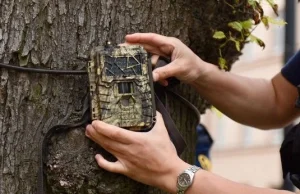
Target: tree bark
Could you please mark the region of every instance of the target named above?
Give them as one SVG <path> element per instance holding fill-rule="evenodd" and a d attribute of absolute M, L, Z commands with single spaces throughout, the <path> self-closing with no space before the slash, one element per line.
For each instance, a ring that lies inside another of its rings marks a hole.
<path fill-rule="evenodd" d="M 227 22 L 250 17 L 245 13 L 233 14 L 231 9 L 222 1 L 210 0 L 204 1 L 182 0 L 33 0 L 0 0 L 0 62 L 8 63 L 19 66 L 58 69 L 85 69 L 86 61 L 81 59 L 88 59 L 90 50 L 94 47 L 103 44 L 109 39 L 113 44 L 122 43 L 126 34 L 136 32 L 154 32 L 179 38 L 188 45 L 204 60 L 217 64 L 219 54 L 218 50 L 220 42 L 212 38 L 214 30 L 227 30 Z M 84 97 L 88 90 L 87 76 L 61 76 L 31 73 L 23 73 L 0 68 L 0 194 L 27 194 L 36 193 L 40 144 L 44 135 L 52 126 L 63 123 L 72 123 L 80 118 Z M 110 173 L 98 168 L 93 156 L 97 152 L 106 153 L 84 137 L 84 128 L 52 137 L 49 147 L 47 177 L 48 193 L 89 194 L 128 193 L 164 193 L 131 180 L 121 175 Z M 185 160 L 193 164 L 195 142 L 196 136 L 194 126 L 196 119 L 187 119 L 188 109 L 170 96 L 169 102 L 172 116 L 188 144 L 188 148 L 181 157 Z M 182 85 L 178 91 L 196 105 L 203 112 L 208 104 L 186 85 Z M 234 45 L 230 45 L 223 50 L 224 57 L 231 65 L 241 53 L 235 50 Z M 104 154 L 113 159 L 109 154 Z"/>

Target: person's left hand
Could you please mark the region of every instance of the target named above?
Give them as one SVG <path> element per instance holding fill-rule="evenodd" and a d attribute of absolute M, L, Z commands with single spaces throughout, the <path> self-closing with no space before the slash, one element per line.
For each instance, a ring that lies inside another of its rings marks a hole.
<path fill-rule="evenodd" d="M 171 190 L 174 186 L 176 189 L 176 181 L 178 174 L 188 167 L 189 165 L 181 160 L 177 155 L 176 150 L 167 133 L 161 114 L 157 112 L 157 120 L 156 124 L 150 132 L 134 132 L 111 125 L 105 123 L 101 121 L 94 121 L 92 125 L 88 125 L 86 129 L 86 136 L 102 146 L 106 150 L 111 153 L 117 158 L 117 162 L 109 162 L 100 155 L 96 155 L 96 159 L 99 166 L 111 172 L 123 174 L 135 180 L 145 184 L 158 187 L 165 190 Z"/>

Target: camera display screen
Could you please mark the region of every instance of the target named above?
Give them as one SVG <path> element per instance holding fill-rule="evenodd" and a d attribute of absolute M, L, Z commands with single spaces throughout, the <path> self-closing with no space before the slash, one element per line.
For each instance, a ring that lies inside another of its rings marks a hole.
<path fill-rule="evenodd" d="M 106 56 L 105 59 L 105 71 L 106 76 L 125 76 L 138 75 L 142 75 L 142 69 L 140 55 L 134 55 L 136 56 L 128 57 L 114 57 Z"/>

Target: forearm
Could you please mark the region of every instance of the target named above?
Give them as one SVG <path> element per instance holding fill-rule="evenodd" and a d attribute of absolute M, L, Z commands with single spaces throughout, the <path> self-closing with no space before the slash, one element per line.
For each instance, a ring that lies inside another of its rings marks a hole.
<path fill-rule="evenodd" d="M 201 170 L 196 173 L 194 182 L 192 186 L 189 190 L 187 190 L 186 194 L 242 194 L 240 193 L 247 194 L 257 194 L 255 193 L 264 194 L 291 194 L 291 192 L 276 190 L 272 189 L 260 188 L 255 187 L 237 183 L 223 178 L 216 175 L 212 173 L 202 170 Z"/>
<path fill-rule="evenodd" d="M 290 192 L 263 188 L 259 188 L 238 183 L 231 181 L 204 170 L 200 170 L 196 172 L 192 185 L 186 190 L 185 194 L 242 194 L 240 193 L 247 194 L 257 194 L 255 193 L 264 194 L 293 194 Z M 177 168 L 165 178 L 164 185 L 160 185 L 159 187 L 164 190 L 168 191 L 169 193 L 176 194 L 177 192 L 177 178 L 179 174 L 190 166 L 190 165 L 182 161 L 177 162 Z"/>
<path fill-rule="evenodd" d="M 287 82 L 280 74 L 276 76 L 271 80 L 249 78 L 236 75 L 228 72 L 224 72 L 209 64 L 205 64 L 207 65 L 206 71 L 193 84 L 200 94 L 203 97 L 222 112 L 234 120 L 240 123 L 260 128 L 274 128 L 283 126 L 297 116 L 297 111 L 294 107 L 294 104 L 297 94 L 296 88 Z M 285 84 L 281 86 L 283 82 Z"/>

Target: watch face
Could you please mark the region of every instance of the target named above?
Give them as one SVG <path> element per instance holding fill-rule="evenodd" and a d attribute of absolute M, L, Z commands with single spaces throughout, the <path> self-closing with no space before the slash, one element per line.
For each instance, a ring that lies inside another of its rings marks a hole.
<path fill-rule="evenodd" d="M 183 173 L 179 176 L 178 180 L 178 184 L 182 187 L 186 187 L 190 185 L 191 183 L 191 178 L 189 174 L 187 173 Z"/>

